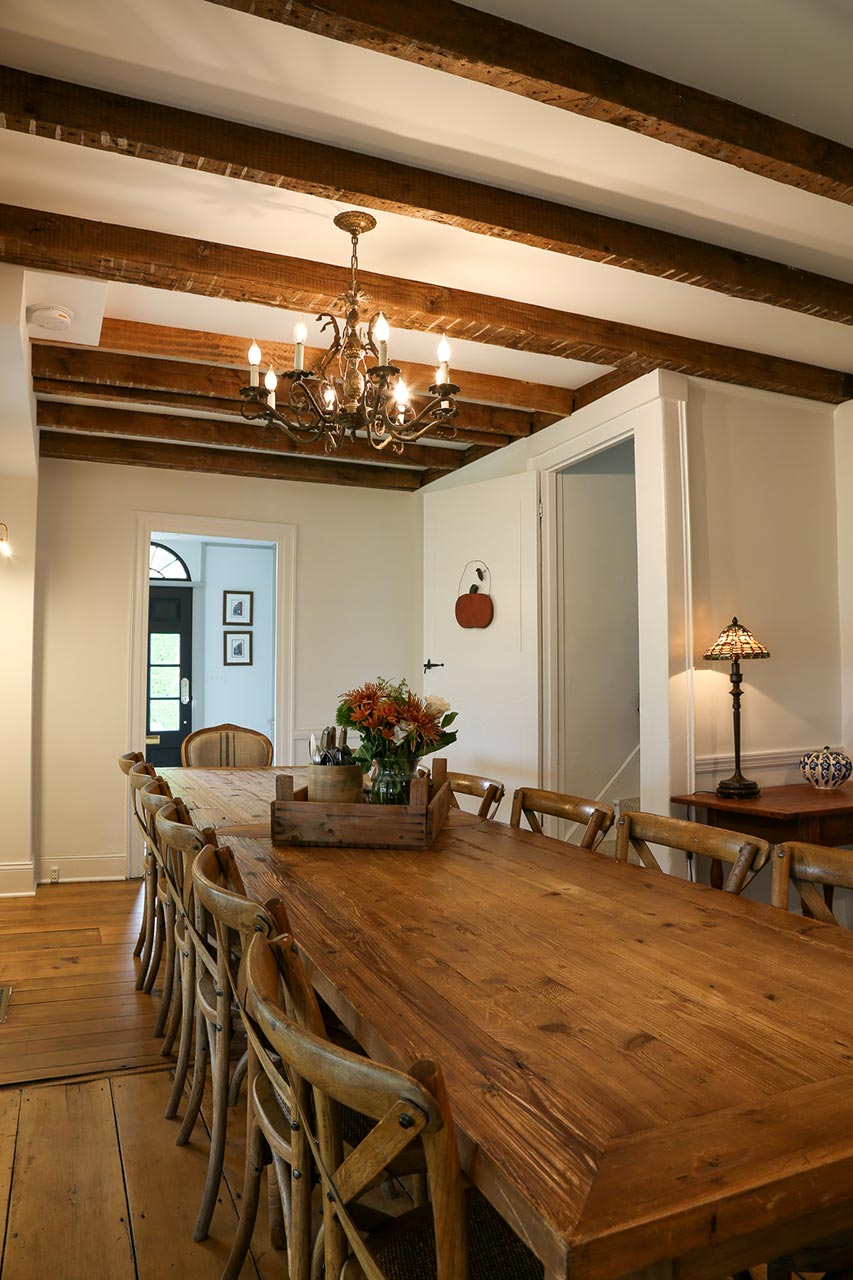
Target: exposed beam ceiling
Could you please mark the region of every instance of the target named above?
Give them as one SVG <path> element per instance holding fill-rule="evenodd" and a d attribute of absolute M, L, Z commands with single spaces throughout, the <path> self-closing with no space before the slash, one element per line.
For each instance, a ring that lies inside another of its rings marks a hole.
<path fill-rule="evenodd" d="M 278 133 L 0 67 L 0 124 L 9 129 L 122 155 L 213 172 L 240 179 L 409 216 L 436 220 L 478 233 L 697 286 L 847 324 L 853 323 L 853 284 L 724 247 L 533 197 Z"/>
<path fill-rule="evenodd" d="M 263 455 L 284 455 L 330 459 L 321 441 L 310 444 L 294 444 L 283 434 L 244 422 L 223 422 L 202 418 L 143 412 L 117 408 L 40 401 L 37 407 L 37 423 L 40 428 L 66 432 L 165 442 L 171 444 L 208 446 L 220 449 L 240 449 Z M 330 460 L 389 465 L 431 470 L 443 474 L 457 470 L 464 464 L 465 450 L 408 444 L 400 455 L 378 453 L 367 441 L 348 442 Z"/>
<path fill-rule="evenodd" d="M 843 203 L 853 203 L 853 149 L 729 101 L 451 0 L 434 0 L 428 5 L 402 0 L 214 0 L 210 2 L 515 93 L 573 113 L 609 123 Z"/>
<path fill-rule="evenodd" d="M 661 366 L 685 373 L 838 404 L 853 396 L 853 375 L 811 365 L 526 303 L 371 273 L 361 273 L 361 284 L 394 326 L 418 330 L 439 330 L 495 345 L 573 357 L 638 373 Z M 346 287 L 348 273 L 343 268 L 242 248 L 5 205 L 0 207 L 0 260 L 29 267 L 290 308 L 307 312 L 329 310 Z"/>
<path fill-rule="evenodd" d="M 33 390 L 37 397 L 66 402 L 92 402 L 96 405 L 108 405 L 115 408 L 132 410 L 160 408 L 174 412 L 188 410 L 211 418 L 242 419 L 240 402 L 152 389 L 119 387 L 108 385 L 36 377 L 33 381 Z M 481 431 L 458 428 L 452 442 L 493 449 L 505 446 L 517 438 L 491 431 Z M 422 440 L 442 439 L 436 432 L 426 434 Z"/>
<path fill-rule="evenodd" d="M 46 458 L 154 467 L 203 473 L 375 488 L 411 492 L 419 488 L 423 482 L 421 474 L 406 468 L 383 466 L 364 466 L 337 460 L 322 460 L 309 457 L 282 457 L 264 453 L 169 444 L 142 440 L 117 439 L 74 433 L 42 431 L 40 435 L 40 456 Z"/>
<path fill-rule="evenodd" d="M 163 391 L 183 396 L 182 405 L 204 410 L 206 400 L 231 401 L 231 414 L 239 414 L 242 403 L 239 390 L 247 381 L 247 372 L 230 368 L 106 352 L 91 348 L 39 344 L 33 347 L 32 368 L 34 378 L 121 388 Z M 556 415 L 536 413 L 487 405 L 460 403 L 459 426 L 466 430 L 515 438 L 526 436 L 556 420 Z M 195 405 L 185 397 L 196 397 Z"/>
<path fill-rule="evenodd" d="M 105 317 L 102 324 L 98 350 L 103 351 L 194 362 L 246 370 L 249 340 L 243 337 L 143 323 Z M 572 413 L 575 392 L 570 389 L 459 369 L 454 362 L 454 374 L 463 386 L 459 399 L 562 416 Z M 403 377 L 410 388 L 428 387 L 435 378 L 435 366 L 405 361 L 396 361 Z M 292 367 L 294 352 L 292 343 L 263 341 L 264 362 L 270 361 L 277 370 Z M 326 353 L 323 349 L 308 347 L 305 352 L 306 367 L 315 366 Z"/>

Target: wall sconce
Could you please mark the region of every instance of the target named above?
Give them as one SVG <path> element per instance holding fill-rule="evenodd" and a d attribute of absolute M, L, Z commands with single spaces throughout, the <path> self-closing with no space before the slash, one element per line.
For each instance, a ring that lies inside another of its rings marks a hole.
<path fill-rule="evenodd" d="M 4 523 L 0 522 L 0 555 L 7 558 L 11 556 L 12 550 L 8 537 L 8 526 Z"/>

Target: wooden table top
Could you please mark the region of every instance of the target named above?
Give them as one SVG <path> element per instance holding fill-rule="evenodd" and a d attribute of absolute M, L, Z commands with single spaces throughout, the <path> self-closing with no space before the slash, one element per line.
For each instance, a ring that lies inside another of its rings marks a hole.
<path fill-rule="evenodd" d="M 214 828 L 224 835 L 269 835 L 271 826 L 270 805 L 275 798 L 275 774 L 292 773 L 298 786 L 305 783 L 307 775 L 305 767 L 237 768 L 164 768 L 157 771 L 168 782 L 175 797 L 180 797 L 188 807 L 197 826 Z"/>
<path fill-rule="evenodd" d="M 700 792 L 670 797 L 673 803 L 725 811 L 759 815 L 764 818 L 785 820 L 798 815 L 813 815 L 853 813 L 853 782 L 831 790 L 816 788 L 807 783 L 775 787 L 763 788 L 761 796 L 753 799 L 720 797 L 714 792 Z"/>
<path fill-rule="evenodd" d="M 283 898 L 317 987 L 370 1052 L 404 1067 L 419 1056 L 435 1057 L 445 1072 L 467 1173 L 543 1260 L 548 1277 L 600 1280 L 635 1274 L 711 1280 L 847 1225 L 853 1187 L 853 1004 L 838 997 L 853 983 L 853 938 L 843 930 L 503 826 L 454 811 L 429 852 L 273 847 L 268 839 L 229 839 L 249 891 L 260 899 Z M 188 771 L 174 789 L 192 805 L 195 783 Z"/>

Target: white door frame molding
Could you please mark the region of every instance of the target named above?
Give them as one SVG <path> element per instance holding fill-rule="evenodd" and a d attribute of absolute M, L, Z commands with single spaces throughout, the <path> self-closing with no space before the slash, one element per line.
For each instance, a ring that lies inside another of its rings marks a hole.
<path fill-rule="evenodd" d="M 695 763 L 691 567 L 686 435 L 687 378 L 667 371 L 656 371 L 580 411 L 566 422 L 563 441 L 528 460 L 528 468 L 541 471 L 542 730 L 542 786 L 555 788 L 559 774 L 559 708 L 562 695 L 558 595 L 559 508 L 557 474 L 568 466 L 629 438 L 634 439 L 637 522 L 641 729 L 641 804 L 651 812 L 670 813 L 670 794 L 694 790 Z M 578 608 L 595 610 L 595 600 L 578 601 Z"/>
<path fill-rule="evenodd" d="M 295 578 L 297 526 L 283 523 L 263 523 L 210 515 L 201 516 L 167 512 L 137 512 L 131 612 L 129 714 L 129 749 L 138 749 L 146 735 L 146 659 L 149 592 L 149 545 L 154 531 L 269 543 L 276 547 L 275 698 L 275 762 L 287 764 L 292 763 L 294 735 L 295 649 Z M 135 824 L 128 815 L 128 875 L 135 878 L 142 874 L 141 844 Z"/>

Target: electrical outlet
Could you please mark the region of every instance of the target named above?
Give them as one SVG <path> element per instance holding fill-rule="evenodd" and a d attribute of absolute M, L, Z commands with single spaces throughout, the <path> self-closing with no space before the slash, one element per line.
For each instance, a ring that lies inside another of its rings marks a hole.
<path fill-rule="evenodd" d="M 58 866 L 52 866 L 50 869 L 50 883 L 58 883 L 60 879 L 60 871 Z"/>

